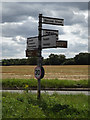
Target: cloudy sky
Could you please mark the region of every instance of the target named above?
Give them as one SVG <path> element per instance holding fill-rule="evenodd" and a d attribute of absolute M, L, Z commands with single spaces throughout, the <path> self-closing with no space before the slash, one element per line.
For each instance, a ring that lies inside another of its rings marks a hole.
<path fill-rule="evenodd" d="M 67 40 L 68 42 L 68 48 L 60 48 L 44 49 L 42 52 L 42 56 L 46 58 L 52 53 L 55 54 L 66 54 L 64 55 L 68 58 L 73 57 L 77 54 L 81 52 L 87 52 L 88 50 L 88 2 L 60 2 L 56 3 L 50 2 L 33 2 L 35 3 L 29 2 L 3 2 L 1 8 L 2 6 L 2 24 L 1 22 L 2 30 L 2 43 L 0 40 L 0 46 L 2 46 L 2 58 L 24 58 L 26 57 L 25 53 L 26 47 L 26 41 L 28 37 L 33 37 L 38 35 L 38 17 L 39 13 L 42 13 L 44 17 L 45 16 L 60 18 L 64 18 L 64 26 L 47 25 L 43 25 L 43 28 L 57 30 L 59 30 L 59 40 Z"/>

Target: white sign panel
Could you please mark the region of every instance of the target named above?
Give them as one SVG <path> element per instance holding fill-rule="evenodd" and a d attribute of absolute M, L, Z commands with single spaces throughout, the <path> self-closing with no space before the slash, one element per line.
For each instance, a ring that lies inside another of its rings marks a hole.
<path fill-rule="evenodd" d="M 56 42 L 57 38 L 56 40 L 56 35 L 53 35 L 49 36 L 44 36 L 42 39 L 42 48 L 52 48 L 56 46 Z"/>
<path fill-rule="evenodd" d="M 52 48 L 56 46 L 56 42 L 57 38 L 56 35 L 52 35 L 48 36 L 42 36 L 42 45 L 41 43 L 42 49 L 45 48 Z M 38 37 L 30 37 L 32 38 L 28 38 L 27 41 L 27 50 L 31 50 L 38 49 Z"/>
<path fill-rule="evenodd" d="M 43 19 L 42 23 L 46 24 L 59 25 L 63 26 L 64 24 L 64 19 L 53 18 L 49 17 L 43 17 L 42 21 Z"/>
<path fill-rule="evenodd" d="M 54 30 L 46 29 L 42 29 L 43 31 L 43 35 L 56 35 L 56 39 L 58 40 L 58 30 Z"/>
<path fill-rule="evenodd" d="M 31 50 L 39 48 L 38 47 L 38 37 L 30 37 L 32 38 L 27 38 L 27 50 Z"/>

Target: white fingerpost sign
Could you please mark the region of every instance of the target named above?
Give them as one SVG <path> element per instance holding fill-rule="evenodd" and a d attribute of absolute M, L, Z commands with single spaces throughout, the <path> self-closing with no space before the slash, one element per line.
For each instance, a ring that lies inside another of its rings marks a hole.
<path fill-rule="evenodd" d="M 43 50 L 45 48 L 52 48 L 56 46 L 56 39 L 57 41 L 56 35 L 50 35 L 48 36 L 43 36 L 42 41 L 42 46 Z"/>
<path fill-rule="evenodd" d="M 27 49 L 30 50 L 38 49 L 38 37 L 29 37 L 31 38 L 27 38 Z"/>
<path fill-rule="evenodd" d="M 44 17 L 43 15 L 43 19 L 42 23 L 45 24 L 46 24 L 59 25 L 64 26 L 64 19 L 55 18 L 49 17 Z"/>
<path fill-rule="evenodd" d="M 56 46 L 56 44 L 57 36 L 55 35 L 48 35 L 50 36 L 46 35 L 44 36 L 42 36 L 42 41 L 41 48 L 43 49 L 48 48 L 52 48 Z M 38 49 L 38 37 L 30 37 L 32 38 L 28 38 L 27 41 L 27 50 L 33 50 Z"/>
<path fill-rule="evenodd" d="M 56 35 L 57 41 L 58 39 L 58 30 L 45 29 L 41 29 L 43 30 L 43 35 L 49 35 L 47 36 L 52 35 Z"/>

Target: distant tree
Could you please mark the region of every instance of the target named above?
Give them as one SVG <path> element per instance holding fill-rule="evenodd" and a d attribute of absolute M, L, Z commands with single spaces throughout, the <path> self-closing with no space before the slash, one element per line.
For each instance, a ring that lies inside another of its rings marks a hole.
<path fill-rule="evenodd" d="M 60 55 L 50 54 L 49 57 L 48 61 L 50 65 L 61 65 L 66 59 L 65 55 L 61 55 L 60 53 Z"/>
<path fill-rule="evenodd" d="M 0 66 L 2 66 L 2 61 L 0 59 Z"/>
<path fill-rule="evenodd" d="M 64 63 L 62 62 L 65 62 L 66 58 L 66 56 L 64 55 L 60 55 L 62 54 L 58 55 L 59 61 L 59 65 Z"/>
<path fill-rule="evenodd" d="M 88 65 L 90 65 L 90 53 L 88 53 Z"/>
<path fill-rule="evenodd" d="M 36 65 L 37 63 L 37 57 L 32 57 L 28 58 L 29 65 Z"/>
<path fill-rule="evenodd" d="M 49 64 L 52 65 L 58 65 L 59 64 L 59 60 L 58 55 L 50 54 L 49 57 Z"/>
<path fill-rule="evenodd" d="M 77 65 L 88 65 L 88 59 L 89 53 L 80 53 L 74 57 L 74 59 Z"/>
<path fill-rule="evenodd" d="M 90 53 L 80 53 L 78 54 L 73 58 L 66 59 L 65 55 L 61 55 L 60 53 L 60 55 L 52 54 L 49 55 L 49 58 L 43 59 L 43 64 L 46 65 L 62 65 L 60 64 L 65 65 L 75 65 L 73 64 L 82 65 L 90 65 Z M 0 61 L 0 65 L 6 66 L 13 65 L 36 65 L 37 63 L 37 57 L 28 57 L 30 58 L 25 59 L 27 58 L 21 59 L 3 59 Z"/>
<path fill-rule="evenodd" d="M 43 61 L 43 65 L 50 65 L 49 58 L 45 59 Z"/>
<path fill-rule="evenodd" d="M 69 58 L 71 59 L 66 59 L 64 63 L 63 61 L 63 65 L 75 65 L 76 64 L 74 58 Z"/>

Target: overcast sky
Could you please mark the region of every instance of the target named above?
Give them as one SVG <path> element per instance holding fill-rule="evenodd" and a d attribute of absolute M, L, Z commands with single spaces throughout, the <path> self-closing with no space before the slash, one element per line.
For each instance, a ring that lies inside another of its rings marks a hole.
<path fill-rule="evenodd" d="M 67 40 L 68 42 L 68 48 L 58 48 L 46 49 L 42 51 L 42 56 L 46 58 L 47 57 L 52 53 L 55 54 L 66 54 L 64 55 L 68 58 L 73 57 L 77 54 L 81 52 L 87 52 L 88 50 L 88 3 L 82 2 L 60 2 L 56 3 L 50 2 L 45 3 L 43 2 L 36 3 L 35 1 L 34 3 L 28 2 L 3 2 L 1 8 L 2 6 L 2 38 L 2 43 L 0 42 L 0 47 L 1 45 L 2 44 L 2 57 L 5 58 L 24 58 L 26 57 L 25 53 L 26 47 L 26 41 L 28 37 L 33 37 L 38 35 L 38 17 L 39 13 L 42 13 L 44 17 L 45 16 L 60 18 L 64 18 L 64 26 L 47 25 L 43 25 L 43 28 L 57 30 L 59 30 L 59 40 Z"/>

